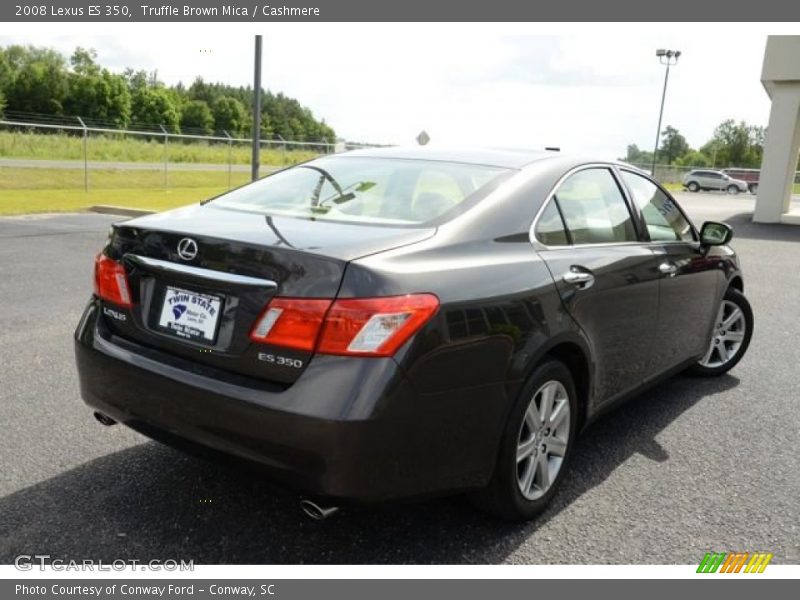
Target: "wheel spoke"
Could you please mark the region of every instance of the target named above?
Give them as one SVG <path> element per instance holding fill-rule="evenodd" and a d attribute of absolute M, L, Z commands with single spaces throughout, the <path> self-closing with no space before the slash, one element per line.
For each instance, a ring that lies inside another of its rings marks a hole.
<path fill-rule="evenodd" d="M 530 458 L 524 468 L 523 474 L 519 481 L 520 488 L 523 494 L 527 495 L 530 493 L 537 467 L 538 461 L 536 458 Z"/>
<path fill-rule="evenodd" d="M 517 450 L 517 461 L 518 463 L 527 458 L 533 454 L 536 448 L 536 441 L 534 437 L 532 437 L 525 442 L 519 444 Z"/>
<path fill-rule="evenodd" d="M 550 487 L 550 476 L 548 459 L 544 453 L 540 453 L 538 456 L 536 472 L 538 476 L 537 478 L 540 489 L 544 492 Z"/>
<path fill-rule="evenodd" d="M 726 319 L 722 323 L 722 329 L 728 331 L 734 323 L 736 323 L 743 315 L 740 309 L 737 306 Z"/>
<path fill-rule="evenodd" d="M 527 409 L 525 416 L 525 421 L 530 431 L 535 432 L 540 426 L 542 422 L 540 416 L 539 412 L 536 406 L 535 401 L 531 401 Z"/>
<path fill-rule="evenodd" d="M 561 400 L 555 407 L 551 414 L 549 426 L 553 430 L 558 429 L 568 415 L 569 411 L 569 406 L 567 400 Z"/>
<path fill-rule="evenodd" d="M 716 347 L 720 357 L 723 364 L 728 361 L 730 357 L 728 350 L 724 342 L 720 342 Z"/>
<path fill-rule="evenodd" d="M 541 394 L 540 415 L 542 424 L 549 423 L 551 418 L 554 400 L 557 389 L 555 385 L 546 385 L 542 390 Z"/>
<path fill-rule="evenodd" d="M 559 438 L 554 437 L 550 437 L 546 442 L 547 448 L 547 453 L 553 455 L 562 457 L 565 456 L 567 444 L 567 442 Z"/>
<path fill-rule="evenodd" d="M 715 347 L 716 347 L 712 340 L 709 346 L 708 350 L 705 355 L 700 362 L 704 365 L 708 365 L 713 355 Z"/>
<path fill-rule="evenodd" d="M 734 331 L 732 332 L 727 332 L 725 336 L 725 341 L 732 342 L 736 343 L 744 341 L 744 332 L 740 331 Z"/>

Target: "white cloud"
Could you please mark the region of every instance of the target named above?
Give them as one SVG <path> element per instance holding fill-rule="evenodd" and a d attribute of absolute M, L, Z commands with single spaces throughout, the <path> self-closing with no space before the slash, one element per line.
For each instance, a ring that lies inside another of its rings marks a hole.
<path fill-rule="evenodd" d="M 367 141 L 407 143 L 424 127 L 436 142 L 523 147 L 560 146 L 565 150 L 600 153 L 606 156 L 621 156 L 629 142 L 649 150 L 653 143 L 664 72 L 653 53 L 658 46 L 683 50 L 679 65 L 671 70 L 664 122 L 678 127 L 695 147 L 707 141 L 718 122 L 730 118 L 765 125 L 770 104 L 759 80 L 765 37 L 764 28 L 734 26 L 718 29 L 677 24 L 471 25 L 445 24 L 367 24 L 171 25 L 166 24 L 115 26 L 112 34 L 86 24 L 67 34 L 40 27 L 0 38 L 1 44 L 26 43 L 52 46 L 68 54 L 77 45 L 96 48 L 103 64 L 118 71 L 127 66 L 157 71 L 163 81 L 189 83 L 196 77 L 244 86 L 252 81 L 252 32 L 264 33 L 264 86 L 298 98 L 346 138 Z"/>

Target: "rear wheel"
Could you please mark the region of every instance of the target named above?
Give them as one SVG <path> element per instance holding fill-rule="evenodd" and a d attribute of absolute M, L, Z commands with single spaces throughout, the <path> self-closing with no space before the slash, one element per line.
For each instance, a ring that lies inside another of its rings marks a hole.
<path fill-rule="evenodd" d="M 727 193 L 731 195 L 735 195 L 739 193 L 739 189 L 738 186 L 731 184 L 726 189 Z"/>
<path fill-rule="evenodd" d="M 575 436 L 578 413 L 575 386 L 569 369 L 560 361 L 549 360 L 536 368 L 513 407 L 506 426 L 492 480 L 486 488 L 473 495 L 473 502 L 479 507 L 499 517 L 511 520 L 528 520 L 543 510 L 555 494 L 567 465 Z"/>
<path fill-rule="evenodd" d="M 729 288 L 724 296 L 717 315 L 709 346 L 704 356 L 694 365 L 689 369 L 692 373 L 703 376 L 716 376 L 725 373 L 734 367 L 744 355 L 749 345 L 751 339 L 754 321 L 752 310 L 746 297 L 739 291 L 733 288 Z"/>
<path fill-rule="evenodd" d="M 689 191 L 694 192 L 698 192 L 700 188 L 697 182 L 692 181 L 687 184 L 687 187 Z"/>

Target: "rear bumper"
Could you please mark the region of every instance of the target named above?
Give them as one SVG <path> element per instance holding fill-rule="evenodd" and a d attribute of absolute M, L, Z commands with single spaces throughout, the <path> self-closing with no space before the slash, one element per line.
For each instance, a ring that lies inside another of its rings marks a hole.
<path fill-rule="evenodd" d="M 374 501 L 431 494 L 481 487 L 490 479 L 504 415 L 501 386 L 418 395 L 393 359 L 316 356 L 296 383 L 288 387 L 251 380 L 233 381 L 203 373 L 189 362 L 115 337 L 107 330 L 94 301 L 87 308 L 75 334 L 76 357 L 82 396 L 89 406 L 150 437 L 174 444 L 198 445 L 258 463 L 278 480 L 309 493 L 334 498 Z"/>

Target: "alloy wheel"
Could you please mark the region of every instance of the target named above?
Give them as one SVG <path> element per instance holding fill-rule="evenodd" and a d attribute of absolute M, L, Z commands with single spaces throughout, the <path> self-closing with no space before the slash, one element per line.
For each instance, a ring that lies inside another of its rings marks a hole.
<path fill-rule="evenodd" d="M 710 345 L 705 355 L 699 362 L 702 367 L 715 368 L 725 365 L 736 357 L 744 341 L 746 330 L 746 320 L 743 312 L 736 303 L 728 300 L 723 300 L 716 319 Z"/>
<path fill-rule="evenodd" d="M 565 387 L 560 381 L 552 380 L 543 384 L 533 396 L 526 410 L 518 436 L 516 457 L 517 481 L 522 495 L 529 500 L 534 500 L 543 496 L 550 488 L 555 481 L 562 467 L 568 446 L 570 433 L 570 407 L 569 398 Z"/>

